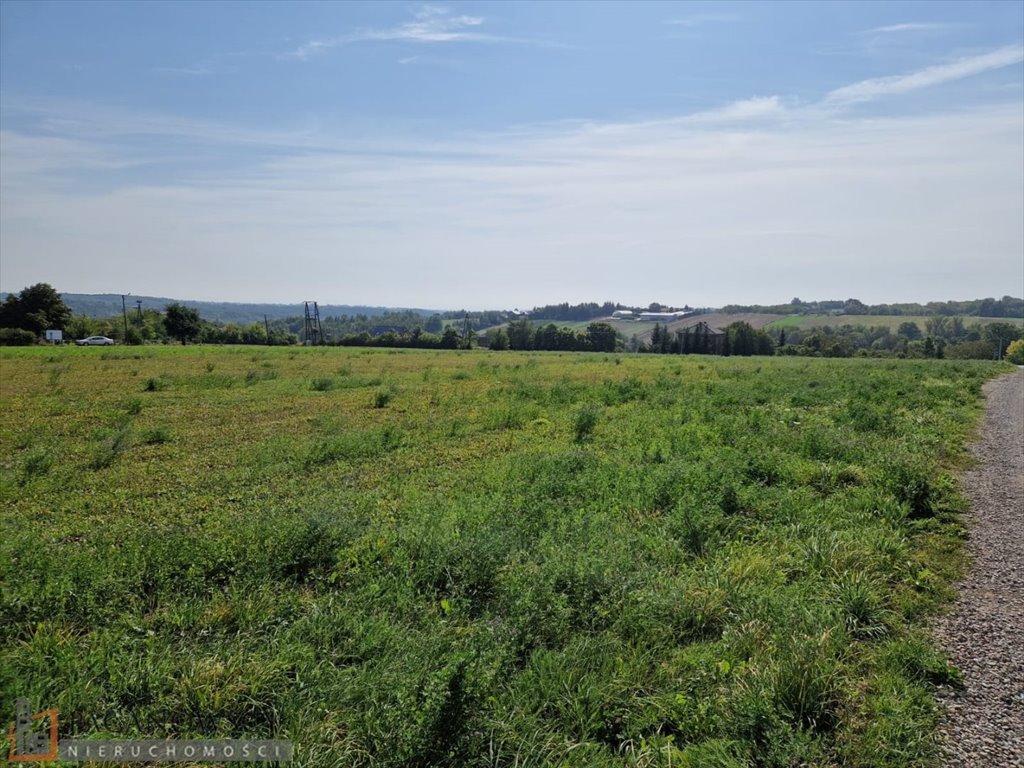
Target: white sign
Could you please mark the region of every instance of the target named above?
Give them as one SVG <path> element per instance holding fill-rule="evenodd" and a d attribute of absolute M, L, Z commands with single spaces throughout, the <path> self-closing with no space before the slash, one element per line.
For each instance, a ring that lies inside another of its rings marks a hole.
<path fill-rule="evenodd" d="M 46 330 L 46 340 L 53 342 L 63 342 L 63 332 L 60 330 Z"/>

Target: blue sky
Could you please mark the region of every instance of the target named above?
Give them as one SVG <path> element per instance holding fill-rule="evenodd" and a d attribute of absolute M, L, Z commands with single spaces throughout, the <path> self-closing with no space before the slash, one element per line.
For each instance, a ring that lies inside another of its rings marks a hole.
<path fill-rule="evenodd" d="M 704 305 L 856 297 L 868 302 L 959 298 L 1024 293 L 1024 4 L 1017 2 L 743 3 L 46 3 L 0 3 L 0 288 L 12 291 L 42 279 L 71 292 L 127 292 L 201 299 L 494 308 L 583 300 Z"/>

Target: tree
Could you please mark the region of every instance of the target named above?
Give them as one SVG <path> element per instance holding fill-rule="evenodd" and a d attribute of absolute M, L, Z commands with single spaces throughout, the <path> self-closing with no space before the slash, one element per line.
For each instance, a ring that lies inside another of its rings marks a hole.
<path fill-rule="evenodd" d="M 594 351 L 601 352 L 614 352 L 616 348 L 618 338 L 615 329 L 607 323 L 593 322 L 588 325 L 587 330 L 587 339 L 589 343 L 589 347 Z"/>
<path fill-rule="evenodd" d="M 922 334 L 920 329 L 916 322 L 907 321 L 900 324 L 897 331 L 897 334 L 909 340 L 915 340 L 920 338 Z"/>
<path fill-rule="evenodd" d="M 165 308 L 165 325 L 168 335 L 179 340 L 183 344 L 199 335 L 201 328 L 201 320 L 196 310 L 177 303 L 172 303 Z"/>
<path fill-rule="evenodd" d="M 1002 353 L 1010 342 L 1020 338 L 1024 332 L 1019 328 L 1010 323 L 1002 322 L 986 324 L 982 329 L 982 338 L 995 344 L 996 346 L 996 357 L 1001 357 Z"/>
<path fill-rule="evenodd" d="M 454 327 L 449 325 L 444 331 L 441 337 L 440 347 L 444 349 L 457 349 L 459 346 L 460 340 L 458 331 Z"/>
<path fill-rule="evenodd" d="M 10 294 L 0 307 L 0 327 L 19 328 L 31 331 L 39 336 L 49 329 L 64 330 L 72 317 L 72 313 L 55 289 L 47 283 L 39 283 L 23 289 L 17 296 Z"/>
<path fill-rule="evenodd" d="M 509 345 L 511 349 L 520 351 L 533 349 L 533 339 L 534 333 L 532 325 L 526 318 L 521 318 L 508 324 L 507 332 L 509 339 Z"/>
<path fill-rule="evenodd" d="M 489 346 L 491 350 L 507 350 L 509 347 L 509 340 L 508 336 L 503 329 L 499 328 L 497 330 L 490 334 L 490 339 Z"/>

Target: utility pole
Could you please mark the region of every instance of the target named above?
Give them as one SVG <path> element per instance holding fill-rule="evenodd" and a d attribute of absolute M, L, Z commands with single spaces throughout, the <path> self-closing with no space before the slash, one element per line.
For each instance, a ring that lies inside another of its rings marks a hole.
<path fill-rule="evenodd" d="M 137 312 L 138 318 L 140 325 L 143 324 L 144 320 L 142 310 L 142 299 L 136 300 L 137 308 Z"/>
<path fill-rule="evenodd" d="M 124 343 L 127 344 L 128 342 L 128 325 L 126 309 L 126 295 L 121 295 L 122 301 L 122 305 L 124 325 Z"/>
<path fill-rule="evenodd" d="M 266 333 L 267 341 L 267 345 L 270 346 L 271 342 L 270 332 L 268 319 L 266 313 L 264 316 Z"/>

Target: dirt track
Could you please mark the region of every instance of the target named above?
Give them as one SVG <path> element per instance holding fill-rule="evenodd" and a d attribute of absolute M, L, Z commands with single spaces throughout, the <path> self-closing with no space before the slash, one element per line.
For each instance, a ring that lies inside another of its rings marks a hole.
<path fill-rule="evenodd" d="M 945 710 L 940 730 L 945 766 L 969 768 L 1024 768 L 1024 368 L 986 384 L 987 410 L 979 440 L 971 447 L 978 464 L 962 477 L 962 487 L 972 506 L 966 522 L 969 530 L 968 548 L 972 563 L 952 612 L 937 623 L 936 634 L 963 675 L 964 690 L 943 689 L 941 697 Z"/>

